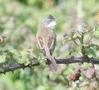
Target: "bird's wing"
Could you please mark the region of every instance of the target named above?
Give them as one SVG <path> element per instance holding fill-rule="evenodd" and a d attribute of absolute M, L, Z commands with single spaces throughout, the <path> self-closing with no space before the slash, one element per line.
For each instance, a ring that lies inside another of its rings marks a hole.
<path fill-rule="evenodd" d="M 51 55 L 56 45 L 56 34 L 53 33 L 53 37 L 50 38 L 49 45 L 48 44 L 50 51 Z"/>
<path fill-rule="evenodd" d="M 38 36 L 37 37 L 37 41 L 40 48 L 40 49 L 44 49 L 43 45 L 43 41 L 42 37 Z"/>

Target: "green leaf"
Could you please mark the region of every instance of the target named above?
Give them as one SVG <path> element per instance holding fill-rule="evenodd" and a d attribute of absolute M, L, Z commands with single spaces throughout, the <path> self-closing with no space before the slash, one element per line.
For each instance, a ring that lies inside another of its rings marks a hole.
<path fill-rule="evenodd" d="M 93 44 L 89 45 L 91 46 L 85 48 L 85 50 L 86 54 L 90 57 L 96 57 L 97 55 L 97 45 Z"/>
<path fill-rule="evenodd" d="M 87 68 L 92 67 L 92 64 L 90 63 L 83 63 L 82 67 Z"/>
<path fill-rule="evenodd" d="M 5 55 L 0 55 L 0 63 L 2 63 L 6 61 L 6 55 L 4 54 Z"/>
<path fill-rule="evenodd" d="M 95 33 L 94 31 L 94 36 L 97 38 L 99 38 L 99 27 L 98 29 L 96 29 Z"/>

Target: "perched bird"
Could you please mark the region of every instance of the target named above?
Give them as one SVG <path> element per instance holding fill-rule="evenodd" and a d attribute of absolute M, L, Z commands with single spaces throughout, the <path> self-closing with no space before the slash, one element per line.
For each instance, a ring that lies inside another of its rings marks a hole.
<path fill-rule="evenodd" d="M 42 51 L 42 52 L 50 62 L 49 67 L 51 71 L 57 71 L 57 69 L 58 67 L 54 58 L 52 55 L 53 52 L 56 44 L 56 35 L 54 31 L 56 23 L 55 18 L 51 15 L 49 15 L 45 17 L 42 21 L 40 25 L 39 32 L 38 30 L 37 34 L 36 38 L 37 36 L 37 41 L 39 46 Z"/>

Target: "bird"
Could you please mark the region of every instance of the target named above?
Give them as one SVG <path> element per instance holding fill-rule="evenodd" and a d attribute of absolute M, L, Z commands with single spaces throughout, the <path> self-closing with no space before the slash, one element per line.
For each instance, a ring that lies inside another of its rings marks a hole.
<path fill-rule="evenodd" d="M 56 33 L 54 32 L 56 24 L 56 20 L 55 19 L 52 15 L 49 15 L 44 18 L 43 19 L 40 24 L 39 29 L 36 36 L 38 44 L 43 54 L 50 62 L 49 66 L 48 64 L 50 70 L 53 71 L 57 71 L 58 67 L 54 57 L 52 55 L 56 45 Z"/>

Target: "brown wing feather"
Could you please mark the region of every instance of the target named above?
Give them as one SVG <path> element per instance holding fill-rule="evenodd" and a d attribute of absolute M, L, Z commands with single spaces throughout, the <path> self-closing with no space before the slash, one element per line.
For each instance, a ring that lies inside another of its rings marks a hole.
<path fill-rule="evenodd" d="M 48 44 L 50 50 L 51 56 L 55 48 L 56 44 L 56 34 L 53 32 L 52 38 L 51 36 Z"/>

